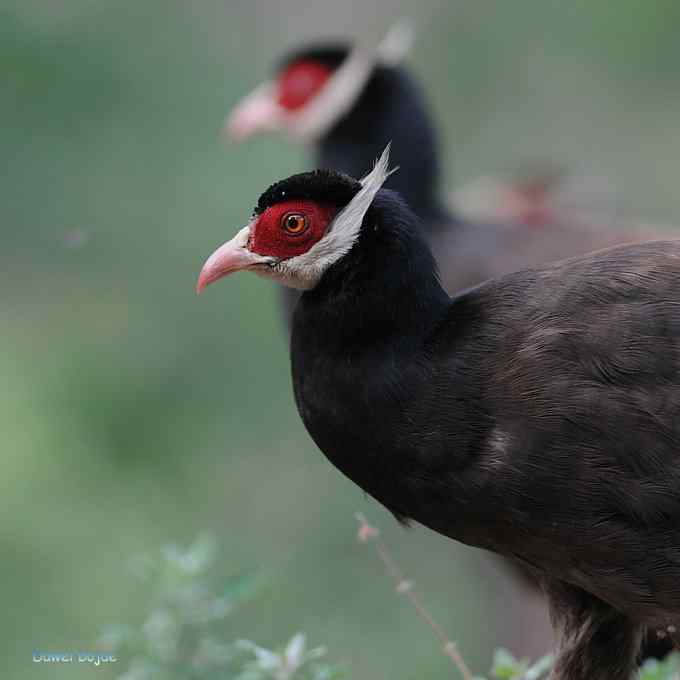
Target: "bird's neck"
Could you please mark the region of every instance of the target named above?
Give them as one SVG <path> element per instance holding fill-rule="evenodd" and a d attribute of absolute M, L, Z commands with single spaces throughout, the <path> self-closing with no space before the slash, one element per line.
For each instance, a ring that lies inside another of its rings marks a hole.
<path fill-rule="evenodd" d="M 327 273 L 315 289 L 303 294 L 294 313 L 291 353 L 294 390 L 299 413 L 316 444 L 338 469 L 400 517 L 418 518 L 414 508 L 421 507 L 422 495 L 433 491 L 426 482 L 414 488 L 412 477 L 437 480 L 438 458 L 419 459 L 421 442 L 433 436 L 420 420 L 409 430 L 413 409 L 424 406 L 419 397 L 430 393 L 436 376 L 430 363 L 428 343 L 452 304 L 438 282 L 431 253 L 413 224 L 410 231 L 399 230 L 398 235 L 368 231 L 366 236 L 335 270 Z M 450 440 L 443 449 L 450 454 Z M 455 496 L 463 503 L 463 491 Z M 462 451 L 468 444 L 461 439 Z"/>
<path fill-rule="evenodd" d="M 446 311 L 451 300 L 440 284 L 434 258 L 422 235 L 418 221 L 393 192 L 381 191 L 364 220 L 368 228 L 363 228 L 357 244 L 342 260 L 331 267 L 315 289 L 302 295 L 295 314 L 294 325 L 300 334 L 315 334 L 327 351 L 336 351 L 340 354 L 375 350 L 376 346 L 397 346 L 407 342 L 420 342 Z"/>
<path fill-rule="evenodd" d="M 387 143 L 392 142 L 391 162 L 401 169 L 387 180 L 386 187 L 397 191 L 427 225 L 446 220 L 446 211 L 439 200 L 440 164 L 437 135 L 434 124 L 427 110 L 423 95 L 409 74 L 402 68 L 379 67 L 350 113 L 340 120 L 318 144 L 316 161 L 319 167 L 332 168 L 360 178 L 380 155 Z"/>

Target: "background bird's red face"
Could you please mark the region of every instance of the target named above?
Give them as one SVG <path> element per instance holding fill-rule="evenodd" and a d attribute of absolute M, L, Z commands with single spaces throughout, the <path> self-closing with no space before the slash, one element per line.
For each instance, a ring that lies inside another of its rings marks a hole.
<path fill-rule="evenodd" d="M 305 253 L 323 237 L 330 223 L 338 212 L 337 207 L 308 200 L 291 200 L 271 206 L 263 212 L 252 227 L 250 238 L 249 249 L 259 255 L 276 257 L 280 259 L 287 259 Z"/>
<path fill-rule="evenodd" d="M 294 62 L 285 68 L 279 75 L 276 82 L 277 91 L 276 96 L 279 105 L 289 111 L 296 111 L 302 108 L 319 93 L 332 75 L 332 68 L 313 60 L 302 60 Z"/>

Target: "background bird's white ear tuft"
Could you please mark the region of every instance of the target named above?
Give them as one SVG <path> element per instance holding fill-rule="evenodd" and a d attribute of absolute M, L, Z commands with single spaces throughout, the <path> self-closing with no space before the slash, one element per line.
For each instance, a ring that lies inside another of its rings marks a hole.
<path fill-rule="evenodd" d="M 399 166 L 389 169 L 389 160 L 391 149 L 391 142 L 389 142 L 383 151 L 381 155 L 376 161 L 373 170 L 361 179 L 361 183 L 362 187 L 371 186 L 377 186 L 376 192 L 382 186 L 389 176 L 398 171 Z"/>
<path fill-rule="evenodd" d="M 415 40 L 415 29 L 414 22 L 407 18 L 402 18 L 392 26 L 376 49 L 377 56 L 380 63 L 386 66 L 395 66 L 403 62 L 409 53 Z"/>

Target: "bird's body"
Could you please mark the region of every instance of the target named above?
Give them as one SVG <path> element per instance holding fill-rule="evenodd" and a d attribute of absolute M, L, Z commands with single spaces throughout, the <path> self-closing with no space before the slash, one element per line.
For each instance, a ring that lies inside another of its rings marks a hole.
<path fill-rule="evenodd" d="M 541 220 L 475 220 L 464 218 L 441 200 L 441 157 L 438 131 L 424 92 L 405 65 L 398 63 L 384 63 L 378 58 L 367 81 L 353 92 L 354 100 L 319 134 L 309 140 L 315 167 L 332 169 L 358 178 L 389 142 L 392 146 L 392 161 L 400 170 L 388 178 L 385 186 L 398 192 L 420 219 L 417 226 L 435 254 L 443 287 L 450 294 L 518 270 L 620 243 L 659 238 L 659 234 L 650 228 L 579 219 L 570 213 L 567 217 L 555 211 L 529 209 L 529 215 L 540 214 Z M 534 619 L 534 625 L 519 629 L 503 625 L 503 643 L 524 655 L 542 654 L 552 642 L 544 604 L 536 592 L 535 583 L 524 568 L 512 565 L 505 573 L 494 573 L 493 579 L 505 579 L 505 588 L 519 593 L 513 606 L 514 616 Z M 327 69 L 326 83 L 332 80 L 352 58 L 352 48 L 345 44 L 305 47 L 288 55 L 277 68 L 279 97 L 296 88 L 295 78 L 286 78 L 293 68 L 301 67 L 301 77 L 309 64 Z M 286 324 L 289 329 L 300 292 L 283 286 L 279 292 Z M 249 129 L 247 107 L 236 111 L 230 122 Z M 664 641 L 658 642 L 652 635 L 649 652 L 661 657 L 669 649 Z M 273 125 L 285 129 L 306 106 L 284 115 L 277 114 L 283 122 Z M 314 104 L 315 95 L 300 100 Z"/>
<path fill-rule="evenodd" d="M 336 466 L 401 518 L 415 520 L 457 540 L 500 553 L 591 593 L 648 626 L 664 628 L 680 618 L 680 242 L 655 242 L 632 247 L 622 247 L 497 279 L 449 300 L 437 286 L 369 282 L 371 291 L 379 290 L 380 301 L 367 298 L 364 285 L 312 291 L 303 295 L 294 320 L 292 351 L 293 380 L 299 411 L 314 441 Z M 414 314 L 406 326 L 384 323 L 379 310 L 395 310 L 400 320 L 410 302 Z M 367 335 L 363 315 L 378 321 Z"/>
<path fill-rule="evenodd" d="M 644 629 L 663 631 L 680 621 L 680 242 L 655 242 L 613 249 L 494 280 L 449 300 L 433 281 L 356 279 L 303 294 L 294 318 L 291 351 L 294 389 L 299 412 L 315 443 L 338 468 L 403 521 L 411 519 L 453 539 L 515 559 L 543 581 L 560 634 L 559 678 L 586 680 L 629 680 Z M 602 650 L 585 648 L 587 625 L 593 638 L 612 637 Z"/>
<path fill-rule="evenodd" d="M 303 290 L 294 314 L 291 347 L 293 386 L 299 413 L 313 440 L 334 465 L 403 521 L 414 520 L 452 538 L 520 561 L 545 583 L 559 640 L 555 680 L 630 680 L 645 628 L 666 629 L 680 623 L 680 240 L 622 246 L 510 274 L 449 297 L 439 282 L 435 261 L 414 215 L 395 193 L 381 188 L 387 176 L 386 155 L 362 182 L 331 172 L 306 173 L 275 184 L 261 197 L 250 225 L 209 257 L 199 279 L 199 288 L 242 268 Z"/>

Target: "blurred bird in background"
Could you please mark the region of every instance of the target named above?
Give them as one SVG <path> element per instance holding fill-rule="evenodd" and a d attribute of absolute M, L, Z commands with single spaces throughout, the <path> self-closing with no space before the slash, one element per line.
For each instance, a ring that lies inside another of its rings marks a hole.
<path fill-rule="evenodd" d="M 564 209 L 564 175 L 550 166 L 508 181 L 486 180 L 442 200 L 440 154 L 437 131 L 423 91 L 404 63 L 415 35 L 410 22 L 397 23 L 380 43 L 371 48 L 345 41 L 313 43 L 284 55 L 275 68 L 273 76 L 242 99 L 225 119 L 224 130 L 229 138 L 239 143 L 258 133 L 281 133 L 312 147 L 312 165 L 340 171 L 354 177 L 361 176 L 390 141 L 392 161 L 400 170 L 387 179 L 385 187 L 398 191 L 422 221 L 426 237 L 436 257 L 443 286 L 450 293 L 523 268 L 616 244 L 655 238 L 653 228 L 623 228 L 607 213 L 578 211 Z M 553 645 L 544 599 L 533 578 L 515 565 L 500 567 L 494 561 L 486 566 L 505 598 L 500 607 L 509 621 L 522 621 L 522 626 L 506 625 L 506 637 L 499 641 L 524 655 L 537 656 Z M 289 324 L 299 292 L 281 287 L 283 310 Z"/>
<path fill-rule="evenodd" d="M 581 174 L 575 175 L 556 163 L 544 162 L 535 162 L 505 175 L 480 177 L 453 191 L 450 197 L 451 205 L 458 215 L 472 221 L 514 223 L 541 228 L 561 221 L 570 224 L 591 220 L 593 224 L 613 226 L 622 219 L 617 210 L 618 196 L 609 182 L 604 178 Z"/>

